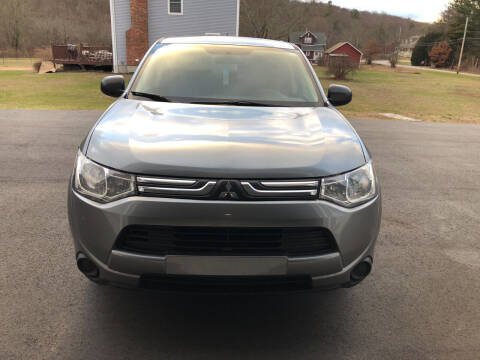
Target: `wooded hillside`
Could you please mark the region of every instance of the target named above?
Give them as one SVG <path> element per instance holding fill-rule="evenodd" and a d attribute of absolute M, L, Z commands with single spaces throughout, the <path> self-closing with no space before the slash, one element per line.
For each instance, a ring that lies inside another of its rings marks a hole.
<path fill-rule="evenodd" d="M 241 35 L 287 40 L 289 31 L 302 31 L 307 29 L 311 31 L 325 32 L 327 36 L 327 46 L 331 46 L 341 41 L 348 41 L 360 48 L 364 46 L 368 40 L 375 40 L 383 47 L 414 35 L 421 35 L 429 28 L 430 24 L 420 23 L 413 20 L 385 14 L 346 9 L 333 5 L 332 1 L 324 2 L 277 0 L 242 0 L 241 11 L 241 24 L 240 29 Z"/>
<path fill-rule="evenodd" d="M 109 0 L 0 0 L 0 51 L 8 49 L 10 54 L 17 52 L 21 55 L 31 55 L 36 48 L 48 47 L 52 43 L 83 43 L 104 45 L 111 44 L 111 35 L 109 5 Z"/>
<path fill-rule="evenodd" d="M 369 40 L 374 39 L 384 45 L 403 39 L 415 34 L 423 34 L 429 25 L 398 17 L 341 8 L 328 3 L 317 3 L 282 0 L 241 0 L 241 19 L 240 29 L 241 35 L 287 40 L 289 31 L 302 31 L 307 29 L 326 33 L 329 47 L 339 41 L 349 41 L 361 48 Z M 32 49 L 46 47 L 53 43 L 79 43 L 105 45 L 111 43 L 109 0 L 0 0 L 0 50 L 10 49 L 11 52 L 27 55 L 32 53 Z"/>

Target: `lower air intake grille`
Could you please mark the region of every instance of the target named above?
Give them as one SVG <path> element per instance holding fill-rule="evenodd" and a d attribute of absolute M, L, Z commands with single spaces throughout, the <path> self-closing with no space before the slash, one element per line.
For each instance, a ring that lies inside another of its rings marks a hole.
<path fill-rule="evenodd" d="M 275 292 L 299 291 L 312 289 L 312 278 L 309 276 L 268 276 L 236 277 L 208 276 L 179 276 L 175 275 L 157 276 L 143 275 L 140 279 L 140 288 L 168 291 L 177 292 Z"/>
<path fill-rule="evenodd" d="M 281 256 L 296 257 L 320 255 L 337 251 L 336 245 L 332 235 L 327 229 L 321 228 L 235 228 L 213 227 L 179 227 L 145 226 L 136 225 L 126 227 L 119 236 L 116 245 L 116 249 L 137 253 L 153 255 L 188 255 L 259 256 Z"/>

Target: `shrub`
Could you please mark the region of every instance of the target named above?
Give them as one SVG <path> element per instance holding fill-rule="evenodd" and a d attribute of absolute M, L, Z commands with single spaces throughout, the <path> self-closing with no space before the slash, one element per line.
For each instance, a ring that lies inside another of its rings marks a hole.
<path fill-rule="evenodd" d="M 364 50 L 364 54 L 366 61 L 368 65 L 372 64 L 372 61 L 375 55 L 380 53 L 381 52 L 381 48 L 380 46 L 376 40 L 369 40 L 366 44 L 363 50 Z"/>
<path fill-rule="evenodd" d="M 429 52 L 431 49 L 433 44 L 442 40 L 446 37 L 442 32 L 432 32 L 427 34 L 424 36 L 420 37 L 415 46 L 412 52 L 411 60 L 411 64 L 415 66 L 419 66 L 423 65 L 426 66 L 430 66 L 430 61 Z"/>
<path fill-rule="evenodd" d="M 425 53 L 425 45 L 423 37 L 417 41 L 417 43 L 412 51 L 411 60 L 411 64 L 415 66 L 419 66 L 426 65 L 426 64 L 428 57 Z"/>
<path fill-rule="evenodd" d="M 390 66 L 395 69 L 398 62 L 398 52 L 394 51 L 394 52 L 390 54 L 389 58 Z"/>
<path fill-rule="evenodd" d="M 36 62 L 32 64 L 34 65 L 33 66 L 34 72 L 38 73 L 40 70 L 42 62 Z"/>
<path fill-rule="evenodd" d="M 341 55 L 335 56 L 330 55 L 328 59 L 328 73 L 334 76 L 336 80 L 341 80 L 346 78 L 349 73 L 354 73 L 356 68 L 356 64 L 351 60 L 349 56 L 345 55 Z"/>
<path fill-rule="evenodd" d="M 429 53 L 429 56 L 432 63 L 435 67 L 444 67 L 448 66 L 449 59 L 452 52 L 452 48 L 449 46 L 447 42 L 442 42 L 436 46 L 435 45 Z"/>

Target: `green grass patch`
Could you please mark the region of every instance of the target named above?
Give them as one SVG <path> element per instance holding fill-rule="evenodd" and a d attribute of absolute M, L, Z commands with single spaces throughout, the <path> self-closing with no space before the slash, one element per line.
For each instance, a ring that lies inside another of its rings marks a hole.
<path fill-rule="evenodd" d="M 381 113 L 393 113 L 422 120 L 432 121 L 480 123 L 480 78 L 446 73 L 403 68 L 391 69 L 385 66 L 364 66 L 346 81 L 336 81 L 325 73 L 325 68 L 314 67 L 325 89 L 332 83 L 339 83 L 349 86 L 353 92 L 353 102 L 339 109 L 349 117 L 364 118 L 382 118 Z M 0 108 L 48 109 L 57 110 L 105 110 L 114 100 L 100 93 L 100 80 L 109 73 L 89 72 L 62 72 L 41 75 L 28 71 L 0 71 Z M 131 78 L 127 76 L 127 81 Z"/>
<path fill-rule="evenodd" d="M 50 74 L 44 74 L 40 75 L 32 72 L 22 71 L 0 71 L 0 82 L 2 86 L 0 89 L 0 108 L 48 109 L 49 110 L 96 110 L 105 109 L 113 102 L 113 98 L 103 95 L 100 90 L 100 82 L 103 77 L 109 75 L 108 73 L 88 72 L 61 72 Z M 128 75 L 127 81 L 131 78 Z"/>
<path fill-rule="evenodd" d="M 480 123 L 480 78 L 466 76 L 447 73 L 400 68 L 394 69 L 383 66 L 364 66 L 346 81 L 336 81 L 327 75 L 325 68 L 315 67 L 316 71 L 325 89 L 332 83 L 338 83 L 351 87 L 353 94 L 353 102 L 339 109 L 350 117 L 358 117 L 381 118 L 380 113 L 393 113 L 418 119 L 430 121 Z"/>

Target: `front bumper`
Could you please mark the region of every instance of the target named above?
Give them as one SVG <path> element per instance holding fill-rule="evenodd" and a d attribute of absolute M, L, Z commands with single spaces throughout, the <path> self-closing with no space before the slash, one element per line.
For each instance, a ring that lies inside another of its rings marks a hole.
<path fill-rule="evenodd" d="M 238 227 L 323 227 L 329 229 L 336 241 L 339 251 L 319 256 L 303 257 L 278 257 L 287 265 L 279 273 L 276 267 L 255 266 L 262 263 L 262 258 L 234 256 L 226 257 L 212 257 L 212 262 L 216 263 L 215 276 L 224 271 L 226 276 L 238 275 L 236 269 L 243 269 L 241 274 L 253 277 L 270 275 L 303 276 L 311 277 L 313 287 L 323 287 L 328 288 L 351 285 L 350 271 L 366 257 L 373 257 L 374 247 L 379 230 L 381 214 L 381 199 L 380 195 L 371 201 L 353 209 L 347 209 L 325 201 L 211 201 L 145 197 L 136 196 L 120 200 L 107 204 L 99 204 L 83 197 L 70 188 L 68 202 L 69 219 L 75 247 L 76 254 L 83 253 L 95 263 L 99 269 L 99 276 L 97 280 L 121 286 L 139 287 L 143 275 L 150 275 L 166 276 L 172 274 L 167 268 L 167 258 L 162 256 L 150 256 L 131 253 L 114 249 L 115 242 L 122 229 L 129 225 Z M 199 273 L 192 273 L 192 267 L 182 273 L 182 264 L 177 261 L 175 275 L 211 275 L 205 267 L 205 257 L 192 257 L 193 261 L 200 261 Z M 250 261 L 253 266 L 246 266 Z"/>

